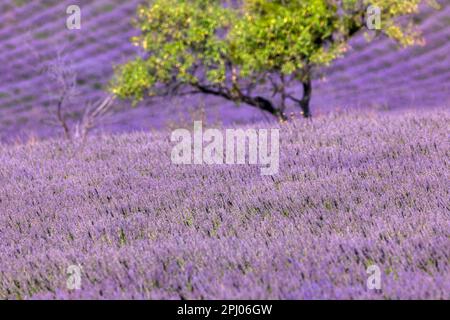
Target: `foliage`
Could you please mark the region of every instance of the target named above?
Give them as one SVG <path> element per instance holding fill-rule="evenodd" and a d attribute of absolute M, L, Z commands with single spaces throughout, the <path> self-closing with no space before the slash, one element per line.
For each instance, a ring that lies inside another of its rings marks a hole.
<path fill-rule="evenodd" d="M 301 106 L 305 116 L 309 116 L 309 102 L 311 94 L 311 82 L 314 70 L 332 62 L 347 50 L 348 40 L 365 26 L 367 8 L 372 4 L 381 8 L 382 18 L 381 32 L 405 47 L 420 42 L 419 33 L 409 24 L 397 22 L 398 17 L 417 13 L 422 0 L 399 1 L 393 0 L 368 1 L 364 0 L 312 0 L 308 1 L 294 0 L 248 0 L 231 2 L 204 0 L 156 0 L 147 5 L 140 6 L 135 24 L 141 31 L 141 35 L 132 39 L 133 43 L 143 49 L 144 55 L 117 68 L 111 91 L 122 98 L 131 98 L 136 102 L 142 100 L 147 93 L 151 96 L 196 93 L 214 94 L 236 102 L 244 102 L 267 111 L 282 118 L 287 100 L 293 101 Z M 252 95 L 256 86 L 267 84 L 275 95 L 282 99 L 278 107 L 266 97 Z M 303 84 L 303 97 L 299 98 L 287 91 L 297 83 Z"/>

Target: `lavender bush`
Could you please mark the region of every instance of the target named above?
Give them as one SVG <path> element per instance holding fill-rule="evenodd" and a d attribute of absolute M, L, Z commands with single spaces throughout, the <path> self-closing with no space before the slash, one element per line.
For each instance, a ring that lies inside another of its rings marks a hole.
<path fill-rule="evenodd" d="M 373 113 L 319 117 L 312 121 L 295 121 L 280 125 L 281 143 L 280 173 L 274 176 L 261 176 L 257 166 L 175 166 L 170 161 L 169 132 L 135 133 L 90 139 L 82 150 L 66 141 L 57 140 L 17 146 L 0 146 L 0 298 L 21 299 L 59 298 L 212 299 L 306 299 L 329 298 L 373 299 L 450 298 L 449 140 L 448 135 L 449 111 L 444 109 L 435 112 Z M 382 271 L 381 290 L 367 290 L 366 267 L 377 264 Z M 68 290 L 66 269 L 71 265 L 81 265 L 81 290 Z"/>

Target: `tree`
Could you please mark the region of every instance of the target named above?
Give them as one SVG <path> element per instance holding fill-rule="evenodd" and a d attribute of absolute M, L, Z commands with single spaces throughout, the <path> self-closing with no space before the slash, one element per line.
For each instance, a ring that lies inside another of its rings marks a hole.
<path fill-rule="evenodd" d="M 381 13 L 381 29 L 371 33 L 390 37 L 402 46 L 414 45 L 420 41 L 420 34 L 412 25 L 411 15 L 419 11 L 422 0 L 308 0 L 243 0 L 239 1 L 201 0 L 153 0 L 150 4 L 139 7 L 135 24 L 141 31 L 141 35 L 132 39 L 133 43 L 143 49 L 144 54 L 116 68 L 110 90 L 120 98 L 130 98 L 136 103 L 143 99 L 145 95 L 155 96 L 183 95 L 200 93 L 218 96 L 237 103 L 244 103 L 267 112 L 281 119 L 285 119 L 285 109 L 289 102 L 298 105 L 305 117 L 311 117 L 310 102 L 312 91 L 312 81 L 317 70 L 341 56 L 346 52 L 350 38 L 366 27 L 368 8 L 379 8 Z M 268 87 L 272 97 L 254 93 Z M 299 85 L 303 90 L 299 93 L 290 92 Z M 433 0 L 425 2 L 437 5 Z M 396 19 L 403 16 L 403 20 Z"/>
<path fill-rule="evenodd" d="M 39 64 L 38 71 L 43 74 L 46 80 L 45 86 L 52 102 L 48 108 L 46 108 L 47 116 L 42 120 L 45 124 L 60 128 L 63 130 L 65 138 L 69 140 L 85 141 L 89 133 L 98 123 L 103 117 L 111 111 L 114 101 L 116 97 L 109 93 L 104 97 L 91 101 L 80 102 L 79 92 L 77 84 L 77 76 L 73 64 L 65 55 L 62 48 L 57 48 L 54 57 L 48 61 L 36 51 L 33 47 L 29 46 L 31 53 Z M 77 119 L 71 119 L 71 110 L 75 103 L 81 106 L 82 115 Z"/>

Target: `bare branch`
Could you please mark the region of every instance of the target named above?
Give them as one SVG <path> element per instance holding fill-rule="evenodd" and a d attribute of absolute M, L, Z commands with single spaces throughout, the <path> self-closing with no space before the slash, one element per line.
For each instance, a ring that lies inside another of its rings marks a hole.
<path fill-rule="evenodd" d="M 114 101 L 116 97 L 113 95 L 108 95 L 105 99 L 99 100 L 94 103 L 90 103 L 85 109 L 81 120 L 76 124 L 75 133 L 75 138 L 85 141 L 88 134 L 95 126 L 98 122 L 100 118 L 104 117 L 111 109 Z"/>

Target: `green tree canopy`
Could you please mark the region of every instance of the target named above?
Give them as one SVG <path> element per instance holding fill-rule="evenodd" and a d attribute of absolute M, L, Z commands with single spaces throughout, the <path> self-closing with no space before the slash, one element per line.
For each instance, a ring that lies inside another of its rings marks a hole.
<path fill-rule="evenodd" d="M 327 65 L 347 51 L 349 38 L 366 28 L 369 7 L 378 7 L 381 13 L 381 27 L 372 34 L 384 35 L 394 40 L 402 46 L 414 45 L 420 41 L 420 33 L 413 27 L 411 15 L 419 11 L 421 0 L 308 0 L 237 0 L 233 1 L 215 0 L 154 0 L 138 8 L 135 24 L 141 31 L 140 36 L 133 38 L 133 43 L 143 49 L 144 54 L 118 67 L 111 85 L 111 91 L 121 98 L 130 98 L 137 103 L 147 95 L 154 96 L 177 95 L 200 93 L 215 95 L 239 103 L 245 103 L 271 113 L 280 118 L 284 118 L 284 110 L 289 102 L 300 106 L 305 117 L 310 117 L 309 105 L 312 89 L 312 79 L 317 68 Z M 273 100 L 254 93 L 262 86 L 269 86 Z M 303 85 L 300 94 L 290 92 L 290 88 L 296 88 L 295 84 Z M 425 1 L 435 5 L 435 1 Z"/>

